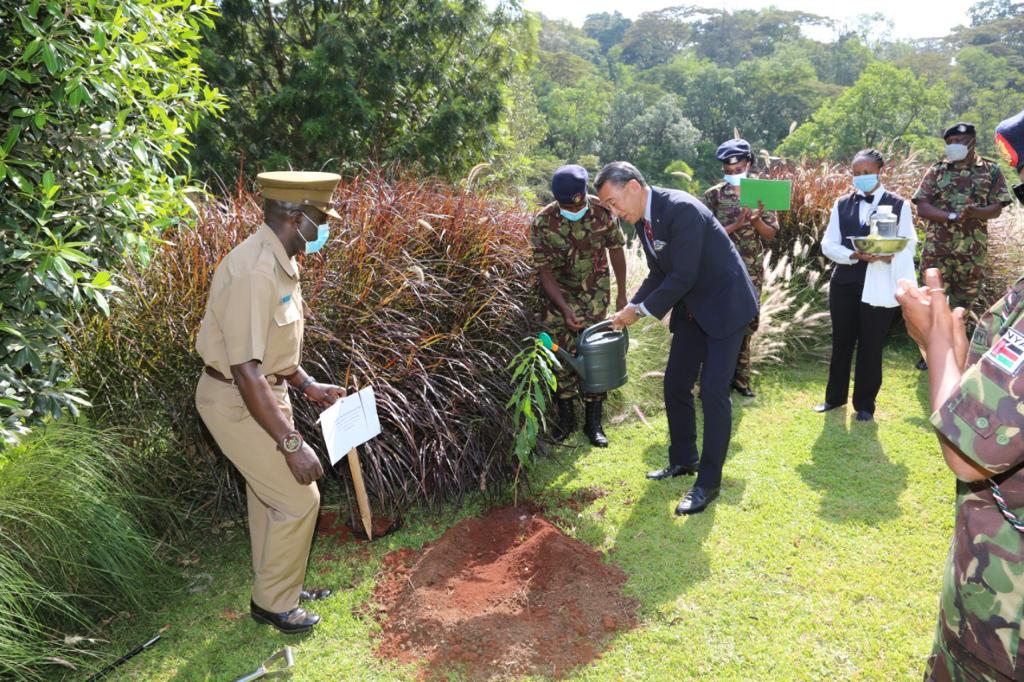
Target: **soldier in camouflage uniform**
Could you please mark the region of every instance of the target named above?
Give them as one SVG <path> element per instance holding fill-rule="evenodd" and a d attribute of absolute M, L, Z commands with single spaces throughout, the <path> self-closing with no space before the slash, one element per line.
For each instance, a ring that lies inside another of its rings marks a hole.
<path fill-rule="evenodd" d="M 921 271 L 935 267 L 942 273 L 952 304 L 965 307 L 968 311 L 978 315 L 976 308 L 987 255 L 987 222 L 1000 214 L 1003 207 L 1011 202 L 1005 179 L 997 163 L 983 158 L 975 152 L 975 127 L 968 123 L 958 123 L 945 131 L 943 136 L 946 142 L 946 158 L 930 168 L 912 199 L 917 206 L 919 216 L 927 221 L 925 241 L 921 261 Z"/>
<path fill-rule="evenodd" d="M 623 248 L 625 240 L 616 220 L 597 198 L 587 193 L 587 171 L 579 165 L 567 165 L 556 170 L 552 180 L 552 192 L 556 200 L 545 207 L 535 218 L 531 230 L 534 261 L 547 304 L 541 314 L 541 322 L 559 345 L 571 353 L 575 353 L 575 340 L 582 329 L 605 320 L 610 297 L 609 259 L 617 281 L 617 309 L 626 306 L 626 268 Z M 570 368 L 564 366 L 557 374 L 558 386 L 556 401 L 558 412 L 556 440 L 563 441 L 576 430 L 574 403 L 579 393 L 579 380 Z M 593 446 L 606 447 L 608 443 L 602 427 L 602 405 L 607 394 L 584 394 L 585 414 L 584 430 Z"/>
<path fill-rule="evenodd" d="M 1007 681 L 1024 679 L 1024 647 L 1021 642 L 1021 621 L 1024 614 L 1024 472 L 1024 300 L 1024 277 L 1016 282 L 1007 295 L 983 315 L 968 346 L 961 309 L 951 314 L 937 269 L 925 273 L 927 286 L 917 289 L 903 279 L 899 296 L 910 333 L 926 351 L 932 389 L 933 421 L 947 465 L 957 477 L 957 509 L 954 535 L 944 573 L 937 632 L 924 677 L 929 682 L 962 681 Z"/>
<path fill-rule="evenodd" d="M 742 139 L 732 139 L 719 146 L 715 157 L 723 163 L 723 181 L 707 190 L 703 196 L 703 202 L 716 217 L 730 236 L 746 266 L 752 282 L 759 298 L 764 277 L 763 258 L 766 243 L 774 238 L 778 230 L 778 222 L 773 212 L 764 212 L 763 205 L 755 211 L 739 206 L 739 181 L 748 175 L 753 159 L 749 143 Z M 755 397 L 751 384 L 750 340 L 757 329 L 759 318 L 755 317 L 750 324 L 741 346 L 731 387 L 745 397 Z"/>

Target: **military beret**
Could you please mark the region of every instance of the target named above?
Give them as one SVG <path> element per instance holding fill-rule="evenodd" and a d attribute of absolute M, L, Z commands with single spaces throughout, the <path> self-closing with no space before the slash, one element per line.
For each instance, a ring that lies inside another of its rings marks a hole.
<path fill-rule="evenodd" d="M 1024 110 L 1016 115 L 1001 122 L 996 128 L 996 139 L 1006 150 L 1010 156 L 1010 160 L 1019 173 L 1024 166 Z"/>
<path fill-rule="evenodd" d="M 332 173 L 292 171 L 261 172 L 256 178 L 265 199 L 315 206 L 330 216 L 340 219 L 341 217 L 330 205 L 331 196 L 341 179 L 340 175 Z"/>
<path fill-rule="evenodd" d="M 951 136 L 957 135 L 968 134 L 972 136 L 976 136 L 976 129 L 973 124 L 964 122 L 959 122 L 946 129 L 942 136 L 945 139 Z"/>
<path fill-rule="evenodd" d="M 554 173 L 551 183 L 551 190 L 557 202 L 565 204 L 578 204 L 585 200 L 587 193 L 588 173 L 582 166 L 571 164 L 559 167 Z"/>
<path fill-rule="evenodd" d="M 736 163 L 743 159 L 753 159 L 752 155 L 750 145 L 746 140 L 737 138 L 726 141 L 719 146 L 716 153 L 716 158 L 723 163 L 731 164 Z"/>

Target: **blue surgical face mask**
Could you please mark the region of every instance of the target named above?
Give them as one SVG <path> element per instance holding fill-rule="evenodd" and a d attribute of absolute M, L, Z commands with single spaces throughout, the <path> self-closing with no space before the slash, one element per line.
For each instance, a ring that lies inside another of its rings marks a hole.
<path fill-rule="evenodd" d="M 326 243 L 329 237 L 329 226 L 326 222 L 322 224 L 316 225 L 317 229 L 317 238 L 312 241 L 307 240 L 299 230 L 298 233 L 305 243 L 305 254 L 313 254 L 321 250 Z M 303 213 L 302 215 L 312 223 L 313 221 Z"/>
<path fill-rule="evenodd" d="M 969 152 L 969 147 L 963 144 L 955 143 L 953 144 L 945 144 L 945 154 L 947 159 L 954 162 L 960 161 L 966 158 Z"/>
<path fill-rule="evenodd" d="M 565 218 L 570 221 L 575 222 L 580 220 L 587 213 L 589 206 L 587 205 L 578 211 L 574 212 L 570 212 L 565 209 L 564 208 L 560 209 L 560 214 Z"/>
<path fill-rule="evenodd" d="M 878 174 L 866 174 L 868 175 L 853 176 L 853 185 L 860 191 L 866 194 L 875 188 L 879 182 L 879 178 Z"/>
<path fill-rule="evenodd" d="M 738 174 L 730 175 L 727 174 L 723 176 L 725 181 L 732 186 L 739 186 L 743 178 L 747 177 L 747 171 Z"/>

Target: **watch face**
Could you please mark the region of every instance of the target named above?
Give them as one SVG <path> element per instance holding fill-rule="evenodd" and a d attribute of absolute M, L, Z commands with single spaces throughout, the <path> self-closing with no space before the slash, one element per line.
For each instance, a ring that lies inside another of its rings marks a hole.
<path fill-rule="evenodd" d="M 297 433 L 291 433 L 284 437 L 281 444 L 284 451 L 288 453 L 292 453 L 296 452 L 300 449 L 303 442 L 301 436 Z"/>

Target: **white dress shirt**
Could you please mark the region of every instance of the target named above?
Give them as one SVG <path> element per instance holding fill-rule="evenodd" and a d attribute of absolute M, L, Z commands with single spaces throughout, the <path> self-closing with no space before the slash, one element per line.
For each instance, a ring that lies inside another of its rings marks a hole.
<path fill-rule="evenodd" d="M 916 273 L 913 260 L 916 249 L 917 238 L 913 223 L 909 200 L 904 200 L 898 219 L 898 236 L 905 237 L 909 240 L 904 249 L 893 255 L 891 263 L 880 261 L 868 263 L 861 301 L 870 305 L 891 308 L 899 305 L 895 298 L 898 279 L 907 279 L 916 284 Z M 858 259 L 852 259 L 853 249 L 843 243 L 839 225 L 838 200 L 833 205 L 828 226 L 821 241 L 821 250 L 824 255 L 835 262 L 844 265 L 855 265 Z M 877 204 L 862 200 L 859 205 L 859 216 L 862 224 L 866 224 Z M 877 200 L 885 190 L 880 184 L 873 193 Z M 864 196 L 864 192 L 856 191 L 858 195 Z"/>

